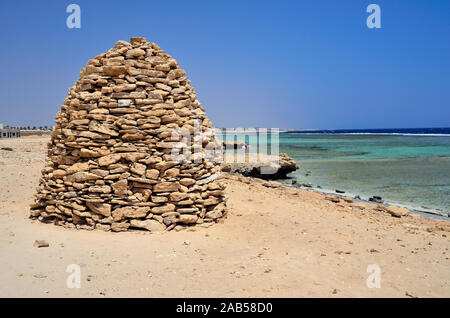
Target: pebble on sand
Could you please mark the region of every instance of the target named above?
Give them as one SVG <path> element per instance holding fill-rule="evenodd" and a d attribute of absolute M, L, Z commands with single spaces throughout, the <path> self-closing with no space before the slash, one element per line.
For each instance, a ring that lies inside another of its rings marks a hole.
<path fill-rule="evenodd" d="M 49 247 L 49 243 L 47 241 L 43 240 L 35 240 L 34 244 L 33 245 L 33 246 L 38 248 L 45 247 Z"/>

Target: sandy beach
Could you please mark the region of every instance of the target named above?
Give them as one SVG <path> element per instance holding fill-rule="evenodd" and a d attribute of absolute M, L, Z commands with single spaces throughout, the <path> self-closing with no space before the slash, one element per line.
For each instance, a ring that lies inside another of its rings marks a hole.
<path fill-rule="evenodd" d="M 116 233 L 97 231 L 73 230 L 29 220 L 29 211 L 44 162 L 48 137 L 23 137 L 18 139 L 0 139 L 0 147 L 11 147 L 12 151 L 0 150 L 0 297 L 450 297 L 450 261 L 449 256 L 450 222 L 428 219 L 412 214 L 396 218 L 370 204 L 336 203 L 326 200 L 324 194 L 303 190 L 283 187 L 271 182 L 237 176 L 224 175 L 228 199 L 228 213 L 226 218 L 210 226 L 204 225 L 153 234 L 141 231 Z M 71 263 L 81 266 L 81 288 L 67 289 L 66 281 L 70 273 L 65 271 Z M 368 288 L 366 282 L 370 274 L 366 268 L 375 263 L 381 270 L 381 288 Z M 34 240 L 46 240 L 50 247 L 37 248 L 33 246 Z"/>

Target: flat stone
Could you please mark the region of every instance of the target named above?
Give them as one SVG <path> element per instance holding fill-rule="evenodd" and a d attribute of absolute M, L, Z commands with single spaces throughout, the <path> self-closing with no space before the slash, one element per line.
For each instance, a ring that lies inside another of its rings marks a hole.
<path fill-rule="evenodd" d="M 116 76 L 127 73 L 127 68 L 124 66 L 105 66 L 104 65 L 103 70 L 107 75 L 113 76 Z"/>
<path fill-rule="evenodd" d="M 166 204 L 162 206 L 154 207 L 152 208 L 151 212 L 155 214 L 160 214 L 170 212 L 175 212 L 175 205 L 173 204 Z"/>
<path fill-rule="evenodd" d="M 66 181 L 73 182 L 87 181 L 91 180 L 95 180 L 100 178 L 98 175 L 91 173 L 83 171 L 79 171 L 66 177 Z"/>
<path fill-rule="evenodd" d="M 130 181 L 139 182 L 137 183 L 154 184 L 158 182 L 155 180 L 148 179 L 144 178 L 134 177 L 129 177 L 128 180 Z"/>
<path fill-rule="evenodd" d="M 155 168 L 160 171 L 163 171 L 174 166 L 178 164 L 177 162 L 173 161 L 169 162 L 160 162 L 156 164 L 155 163 Z"/>
<path fill-rule="evenodd" d="M 121 154 L 110 154 L 99 158 L 98 160 L 98 164 L 101 166 L 107 166 L 111 164 L 115 163 L 121 159 Z"/>
<path fill-rule="evenodd" d="M 178 222 L 186 224 L 189 224 L 196 223 L 198 219 L 198 216 L 194 215 L 185 214 L 181 214 L 179 218 Z"/>
<path fill-rule="evenodd" d="M 66 169 L 67 173 L 70 174 L 76 173 L 76 172 L 89 170 L 89 163 L 85 162 L 78 162 L 80 163 L 76 163 Z"/>
<path fill-rule="evenodd" d="M 110 231 L 111 229 L 111 225 L 107 224 L 96 224 L 95 228 L 99 230 L 106 231 Z"/>
<path fill-rule="evenodd" d="M 93 212 L 107 217 L 110 216 L 111 216 L 111 205 L 106 203 L 102 203 L 86 202 L 86 206 Z"/>
<path fill-rule="evenodd" d="M 110 138 L 110 136 L 105 134 L 98 133 L 89 131 L 82 131 L 78 136 L 78 137 L 82 137 L 89 138 L 95 140 L 105 140 Z"/>
<path fill-rule="evenodd" d="M 130 224 L 126 222 L 115 222 L 111 224 L 111 229 L 112 231 L 117 232 L 126 231 L 130 226 Z"/>
<path fill-rule="evenodd" d="M 179 192 L 172 192 L 171 194 L 170 192 L 169 199 L 172 201 L 180 201 L 185 199 L 189 197 L 187 193 Z"/>
<path fill-rule="evenodd" d="M 173 178 L 178 176 L 180 172 L 181 171 L 177 168 L 169 168 L 171 169 L 167 169 L 164 174 L 165 177 Z"/>
<path fill-rule="evenodd" d="M 132 101 L 132 99 L 119 99 L 118 102 L 118 106 L 121 107 L 127 107 L 131 105 Z"/>
<path fill-rule="evenodd" d="M 146 177 L 150 179 L 154 179 L 156 180 L 159 176 L 159 170 L 155 169 L 148 169 L 146 172 Z"/>
<path fill-rule="evenodd" d="M 105 177 L 110 174 L 108 170 L 98 169 L 91 169 L 93 170 L 89 170 L 93 173 L 99 176 L 104 178 Z"/>
<path fill-rule="evenodd" d="M 212 219 L 216 219 L 222 217 L 222 212 L 217 210 L 212 210 L 214 211 L 207 212 L 205 216 L 208 218 Z"/>
<path fill-rule="evenodd" d="M 171 226 L 169 225 L 174 224 L 178 222 L 179 216 L 171 215 L 169 216 L 163 217 L 163 223 L 167 226 Z"/>
<path fill-rule="evenodd" d="M 187 186 L 192 185 L 196 183 L 196 180 L 191 178 L 184 178 L 180 180 L 180 184 L 185 185 L 183 186 Z"/>
<path fill-rule="evenodd" d="M 185 213 L 189 214 L 191 213 L 195 213 L 199 211 L 199 209 L 194 207 L 195 208 L 179 208 L 175 210 L 180 213 Z"/>
<path fill-rule="evenodd" d="M 177 205 L 182 205 L 186 206 L 187 205 L 192 205 L 194 202 L 190 199 L 185 199 L 187 200 L 182 200 L 174 203 Z"/>
<path fill-rule="evenodd" d="M 147 230 L 151 232 L 155 232 L 162 231 L 166 229 L 165 225 L 155 220 L 149 219 L 147 220 L 131 220 L 130 223 L 131 227 L 140 228 L 146 229 Z"/>
<path fill-rule="evenodd" d="M 136 84 L 121 84 L 123 85 L 118 85 L 114 87 L 114 91 L 117 92 L 127 91 L 131 91 L 135 89 L 136 89 Z"/>
<path fill-rule="evenodd" d="M 125 141 L 133 141 L 143 139 L 145 138 L 145 134 L 140 132 L 139 133 L 129 134 L 128 133 L 121 136 L 121 139 Z"/>
<path fill-rule="evenodd" d="M 180 186 L 178 182 L 162 182 L 155 184 L 153 187 L 153 192 L 171 192 L 178 191 L 178 190 Z"/>
<path fill-rule="evenodd" d="M 90 192 L 97 193 L 105 193 L 103 194 L 110 193 L 111 191 L 111 187 L 107 185 L 102 185 L 104 186 L 92 186 L 88 188 L 89 193 Z"/>
<path fill-rule="evenodd" d="M 168 198 L 164 196 L 152 196 L 151 199 L 152 202 L 157 203 L 164 203 L 168 201 Z"/>
<path fill-rule="evenodd" d="M 219 203 L 219 201 L 217 197 L 210 197 L 205 200 L 204 199 L 203 205 L 207 206 L 209 205 L 213 205 Z"/>
<path fill-rule="evenodd" d="M 178 78 L 183 76 L 187 74 L 186 73 L 184 70 L 180 69 L 175 69 L 173 70 L 172 70 L 168 73 L 167 78 L 170 80 Z"/>
<path fill-rule="evenodd" d="M 89 125 L 89 130 L 95 132 L 97 132 L 112 136 L 118 136 L 119 134 L 118 132 L 113 130 L 108 126 L 100 123 L 94 120 L 92 120 Z"/>
<path fill-rule="evenodd" d="M 56 178 L 60 178 L 64 177 L 67 173 L 66 171 L 61 169 L 58 169 L 53 171 L 53 176 Z"/>
<path fill-rule="evenodd" d="M 134 108 L 125 107 L 122 107 L 118 108 L 114 108 L 110 109 L 110 112 L 113 114 L 130 114 L 139 112 L 138 110 Z"/>
<path fill-rule="evenodd" d="M 132 162 L 136 162 L 137 160 L 145 158 L 148 154 L 136 152 L 133 152 L 129 153 L 123 153 L 121 154 L 122 158 L 123 158 L 128 161 Z"/>
<path fill-rule="evenodd" d="M 145 217 L 150 210 L 150 208 L 148 207 L 141 207 L 137 208 L 133 207 L 129 206 L 131 207 L 125 207 L 113 209 L 112 216 L 115 221 L 119 221 L 123 219 L 124 218 L 141 218 Z"/>
<path fill-rule="evenodd" d="M 146 165 L 144 165 L 140 163 L 134 163 L 130 169 L 130 171 L 139 175 L 144 175 L 146 171 Z"/>
<path fill-rule="evenodd" d="M 218 177 L 217 173 L 212 175 L 206 178 L 202 179 L 197 182 L 197 184 L 202 185 L 207 184 L 217 179 Z"/>
<path fill-rule="evenodd" d="M 112 184 L 111 186 L 115 194 L 122 196 L 126 195 L 128 190 L 128 182 L 126 179 L 122 179 Z"/>
<path fill-rule="evenodd" d="M 138 57 L 145 56 L 145 51 L 141 49 L 137 48 L 136 49 L 132 49 L 127 51 L 126 56 L 128 58 Z"/>
<path fill-rule="evenodd" d="M 86 158 L 94 158 L 102 156 L 102 154 L 98 151 L 90 149 L 83 148 L 81 149 L 80 150 L 80 156 Z"/>

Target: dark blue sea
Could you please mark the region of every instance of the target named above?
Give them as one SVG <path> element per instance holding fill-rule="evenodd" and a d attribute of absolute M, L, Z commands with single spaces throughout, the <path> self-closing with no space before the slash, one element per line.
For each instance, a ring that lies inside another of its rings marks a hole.
<path fill-rule="evenodd" d="M 450 128 L 393 128 L 395 129 L 390 128 L 386 129 L 351 129 L 329 130 L 308 130 L 288 131 L 284 133 L 291 133 L 314 134 L 384 134 L 393 135 L 397 134 L 412 135 L 450 135 Z"/>

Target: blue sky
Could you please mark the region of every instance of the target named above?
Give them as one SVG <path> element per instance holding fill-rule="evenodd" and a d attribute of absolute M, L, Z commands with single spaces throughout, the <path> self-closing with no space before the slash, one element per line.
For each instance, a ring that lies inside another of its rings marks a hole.
<path fill-rule="evenodd" d="M 0 122 L 13 125 L 51 125 L 68 89 L 78 78 L 80 70 L 89 59 L 111 48 L 117 40 L 128 40 L 130 36 L 144 36 L 173 56 L 185 70 L 210 118 L 217 127 L 286 127 L 328 129 L 351 128 L 450 127 L 450 1 L 379 0 L 253 1 L 249 0 L 233 1 L 157 1 L 43 0 L 39 1 L 1 0 L 0 4 L 1 78 Z M 376 2 L 381 8 L 381 29 L 369 29 L 366 25 L 366 6 Z M 71 2 L 81 6 L 81 29 L 68 29 L 66 8 Z"/>

